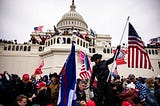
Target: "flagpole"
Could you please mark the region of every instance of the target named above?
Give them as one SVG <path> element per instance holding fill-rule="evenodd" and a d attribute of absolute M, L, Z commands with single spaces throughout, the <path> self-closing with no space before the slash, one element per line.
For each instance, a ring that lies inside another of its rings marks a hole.
<path fill-rule="evenodd" d="M 113 68 L 115 61 L 116 58 L 118 53 L 116 49 L 116 51 L 115 56 L 112 64 L 111 71 L 110 71 L 108 76 L 106 82 L 108 82 L 110 76 L 113 69 Z M 129 21 L 129 17 L 130 18 L 128 15 L 127 20 L 125 26 L 123 30 L 123 32 L 120 40 L 119 45 L 121 45 L 122 41 L 126 28 Z"/>

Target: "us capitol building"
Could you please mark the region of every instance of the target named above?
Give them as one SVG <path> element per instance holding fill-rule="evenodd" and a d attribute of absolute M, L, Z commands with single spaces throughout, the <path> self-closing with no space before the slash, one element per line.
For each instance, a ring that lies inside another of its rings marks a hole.
<path fill-rule="evenodd" d="M 71 48 L 72 38 L 73 32 L 79 33 L 77 34 L 81 36 L 75 36 L 76 58 L 76 65 L 77 77 L 79 77 L 79 74 L 81 70 L 82 63 L 79 58 L 80 51 L 81 51 L 85 52 L 90 58 L 94 53 L 99 53 L 103 55 L 102 59 L 108 59 L 110 58 L 114 55 L 113 50 L 117 47 L 113 47 L 111 44 L 111 39 L 112 39 L 111 35 L 103 34 L 97 34 L 94 30 L 94 38 L 91 33 L 89 29 L 88 31 L 88 26 L 81 15 L 77 12 L 76 11 L 76 7 L 74 3 L 74 1 L 72 1 L 69 12 L 65 13 L 57 24 L 55 28 L 58 28 L 54 30 L 48 30 L 45 32 L 39 32 L 35 31 L 30 34 L 32 42 L 28 42 L 24 44 L 12 43 L 5 43 L 1 42 L 0 45 L 0 73 L 7 71 L 12 74 L 12 73 L 17 74 L 21 76 L 25 73 L 27 73 L 31 75 L 34 74 L 36 68 L 41 64 L 42 60 L 44 60 L 44 65 L 42 69 L 43 71 L 43 75 L 55 72 L 59 73 L 63 66 L 70 52 Z M 135 74 L 138 78 L 139 76 L 146 77 L 156 77 L 159 73 L 160 75 L 160 48 L 154 47 L 147 47 L 145 48 L 149 55 L 154 71 L 153 71 L 146 69 L 144 69 L 128 68 L 128 64 L 118 65 L 117 71 L 118 69 L 118 75 L 126 77 L 131 73 Z M 127 53 L 126 52 L 124 59 L 127 63 L 128 57 Z M 41 42 L 43 40 L 39 38 L 46 38 L 45 41 L 46 42 L 38 43 L 36 42 Z M 127 50 L 127 47 L 123 46 L 122 45 L 122 49 Z M 95 63 L 91 63 L 91 68 L 94 64 Z M 111 68 L 112 63 L 109 67 Z M 57 35 L 57 31 L 59 32 Z M 85 35 L 85 40 L 84 38 Z"/>

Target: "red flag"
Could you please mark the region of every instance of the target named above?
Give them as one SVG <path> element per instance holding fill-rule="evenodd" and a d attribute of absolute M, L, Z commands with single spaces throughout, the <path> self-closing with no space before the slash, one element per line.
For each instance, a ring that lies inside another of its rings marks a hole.
<path fill-rule="evenodd" d="M 128 43 L 128 67 L 131 68 L 139 68 L 152 69 L 153 71 L 153 68 L 150 61 L 149 57 L 145 49 L 145 47 L 142 40 L 141 39 L 138 35 L 133 26 L 129 23 L 129 28 Z"/>
<path fill-rule="evenodd" d="M 119 55 L 117 56 L 116 63 L 118 65 L 126 64 L 127 63 L 124 59 L 126 54 L 127 54 L 127 50 L 121 49 Z M 115 50 L 113 50 L 114 55 L 116 52 L 116 48 Z"/>
<path fill-rule="evenodd" d="M 44 65 L 44 60 L 42 60 L 41 65 L 40 63 L 39 67 L 37 67 L 34 74 L 37 75 L 38 74 L 42 74 L 42 72 L 43 74 L 42 69 Z"/>

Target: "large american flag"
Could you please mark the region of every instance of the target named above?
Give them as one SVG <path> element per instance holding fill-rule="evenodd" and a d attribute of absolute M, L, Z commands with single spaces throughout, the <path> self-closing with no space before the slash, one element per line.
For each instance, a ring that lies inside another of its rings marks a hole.
<path fill-rule="evenodd" d="M 150 61 L 149 57 L 145 49 L 143 42 L 139 36 L 138 35 L 134 28 L 131 24 L 132 23 L 129 23 L 129 27 L 128 42 L 128 67 L 131 68 L 139 68 L 152 69 L 153 71 L 153 68 Z"/>
<path fill-rule="evenodd" d="M 85 54 L 85 55 L 82 66 L 81 67 L 81 73 L 80 71 L 79 75 L 83 81 L 85 79 L 90 79 L 92 71 L 90 66 L 90 62 L 89 62 L 87 54 Z"/>

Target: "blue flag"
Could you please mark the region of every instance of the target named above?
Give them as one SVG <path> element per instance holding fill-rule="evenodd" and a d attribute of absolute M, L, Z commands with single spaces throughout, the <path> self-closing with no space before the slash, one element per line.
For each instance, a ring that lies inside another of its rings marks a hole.
<path fill-rule="evenodd" d="M 71 52 L 66 61 L 60 73 L 61 79 L 61 86 L 60 88 L 58 101 L 57 105 L 60 106 L 76 106 L 76 69 L 75 54 L 75 47 L 73 43 L 72 46 Z"/>
<path fill-rule="evenodd" d="M 90 30 L 91 36 L 94 37 L 94 32 L 91 28 Z"/>
<path fill-rule="evenodd" d="M 88 59 L 88 55 L 86 53 L 84 60 L 84 64 L 86 65 L 86 69 L 87 71 L 90 70 L 90 64 Z"/>

